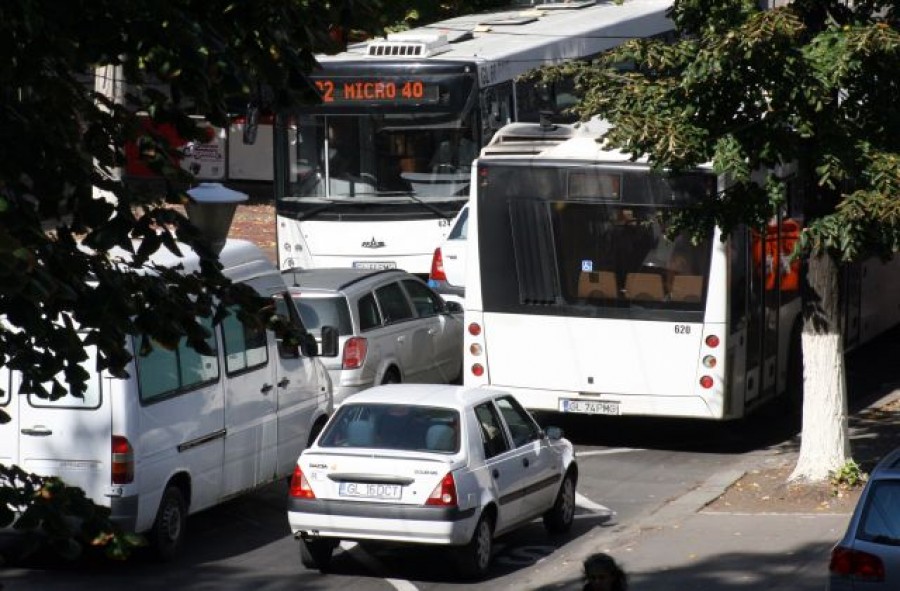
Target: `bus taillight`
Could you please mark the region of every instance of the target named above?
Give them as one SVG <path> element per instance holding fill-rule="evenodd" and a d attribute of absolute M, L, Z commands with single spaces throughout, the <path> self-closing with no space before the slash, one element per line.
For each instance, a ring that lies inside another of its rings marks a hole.
<path fill-rule="evenodd" d="M 481 356 L 481 355 L 483 351 L 482 346 L 478 343 L 474 343 L 470 345 L 469 350 L 470 354 L 474 356 Z"/>
<path fill-rule="evenodd" d="M 714 383 L 713 378 L 707 375 L 703 375 L 700 380 L 700 384 L 704 389 L 708 389 L 712 387 Z"/>
<path fill-rule="evenodd" d="M 478 336 L 481 334 L 482 330 L 481 326 L 477 323 L 474 322 L 469 324 L 468 329 L 470 335 L 474 336 Z"/>
<path fill-rule="evenodd" d="M 706 345 L 711 348 L 716 348 L 720 344 L 720 340 L 718 336 L 714 335 L 708 335 L 705 340 Z"/>
<path fill-rule="evenodd" d="M 711 355 L 708 355 L 703 358 L 702 362 L 705 367 L 709 368 L 713 368 L 717 365 L 717 361 L 715 357 Z"/>
<path fill-rule="evenodd" d="M 477 377 L 481 377 L 484 373 L 484 368 L 480 363 L 476 363 L 472 365 L 471 370 L 472 374 Z"/>

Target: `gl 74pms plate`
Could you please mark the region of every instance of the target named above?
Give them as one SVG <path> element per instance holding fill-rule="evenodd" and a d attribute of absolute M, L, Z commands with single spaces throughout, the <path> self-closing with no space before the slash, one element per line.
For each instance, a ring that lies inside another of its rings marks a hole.
<path fill-rule="evenodd" d="M 613 401 L 599 401 L 585 400 L 559 399 L 559 408 L 560 412 L 587 414 L 612 415 L 621 415 L 619 402 Z"/>
<path fill-rule="evenodd" d="M 385 500 L 399 500 L 401 497 L 401 485 L 387 484 L 365 483 L 341 482 L 339 486 L 339 495 L 343 497 L 363 498 Z"/>

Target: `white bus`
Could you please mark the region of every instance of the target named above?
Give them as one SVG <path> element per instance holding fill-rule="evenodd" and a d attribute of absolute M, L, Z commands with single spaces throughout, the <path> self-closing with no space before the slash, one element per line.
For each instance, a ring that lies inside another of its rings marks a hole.
<path fill-rule="evenodd" d="M 628 154 L 605 150 L 599 140 L 605 128 L 601 121 L 580 125 L 511 124 L 499 132 L 478 158 L 469 207 L 465 311 L 464 384 L 492 385 L 512 392 L 528 409 L 551 412 L 698 418 L 718 420 L 740 418 L 764 401 L 785 393 L 801 393 L 799 263 L 789 258 L 802 223 L 799 186 L 789 187 L 786 206 L 765 229 L 739 228 L 724 241 L 718 228 L 694 245 L 685 235 L 668 240 L 659 214 L 665 210 L 688 206 L 725 188 L 725 180 L 705 167 L 673 178 L 651 171 L 646 162 L 631 160 Z M 876 259 L 841 269 L 846 304 L 843 324 L 848 348 L 862 343 L 900 322 L 895 296 L 900 260 L 885 264 Z"/>
<path fill-rule="evenodd" d="M 675 27 L 666 15 L 671 0 L 626 0 L 622 3 L 583 1 L 525 2 L 505 11 L 455 18 L 352 46 L 338 55 L 317 57 L 322 67 L 310 76 L 322 95 L 322 104 L 281 115 L 276 130 L 276 198 L 279 266 L 284 269 L 298 267 L 329 267 L 400 268 L 427 277 L 434 250 L 449 231 L 450 222 L 468 198 L 469 171 L 472 161 L 498 128 L 512 121 L 537 121 L 541 111 L 559 112 L 575 103 L 571 81 L 548 85 L 516 80 L 520 75 L 539 66 L 590 57 L 632 38 L 671 36 Z"/>

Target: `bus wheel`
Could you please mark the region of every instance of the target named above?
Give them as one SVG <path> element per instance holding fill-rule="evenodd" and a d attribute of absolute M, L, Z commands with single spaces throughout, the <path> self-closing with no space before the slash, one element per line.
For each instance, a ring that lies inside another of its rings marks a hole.
<path fill-rule="evenodd" d="M 186 529 L 187 505 L 182 492 L 178 486 L 170 484 L 164 492 L 150 536 L 150 541 L 159 560 L 167 561 L 171 560 L 177 556 L 183 541 Z"/>

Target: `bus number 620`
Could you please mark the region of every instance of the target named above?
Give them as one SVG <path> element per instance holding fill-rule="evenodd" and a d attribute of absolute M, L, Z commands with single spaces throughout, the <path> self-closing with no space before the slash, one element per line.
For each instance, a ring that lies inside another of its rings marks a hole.
<path fill-rule="evenodd" d="M 674 327 L 674 330 L 676 334 L 690 334 L 691 330 L 691 326 L 687 325 L 676 324 Z"/>

